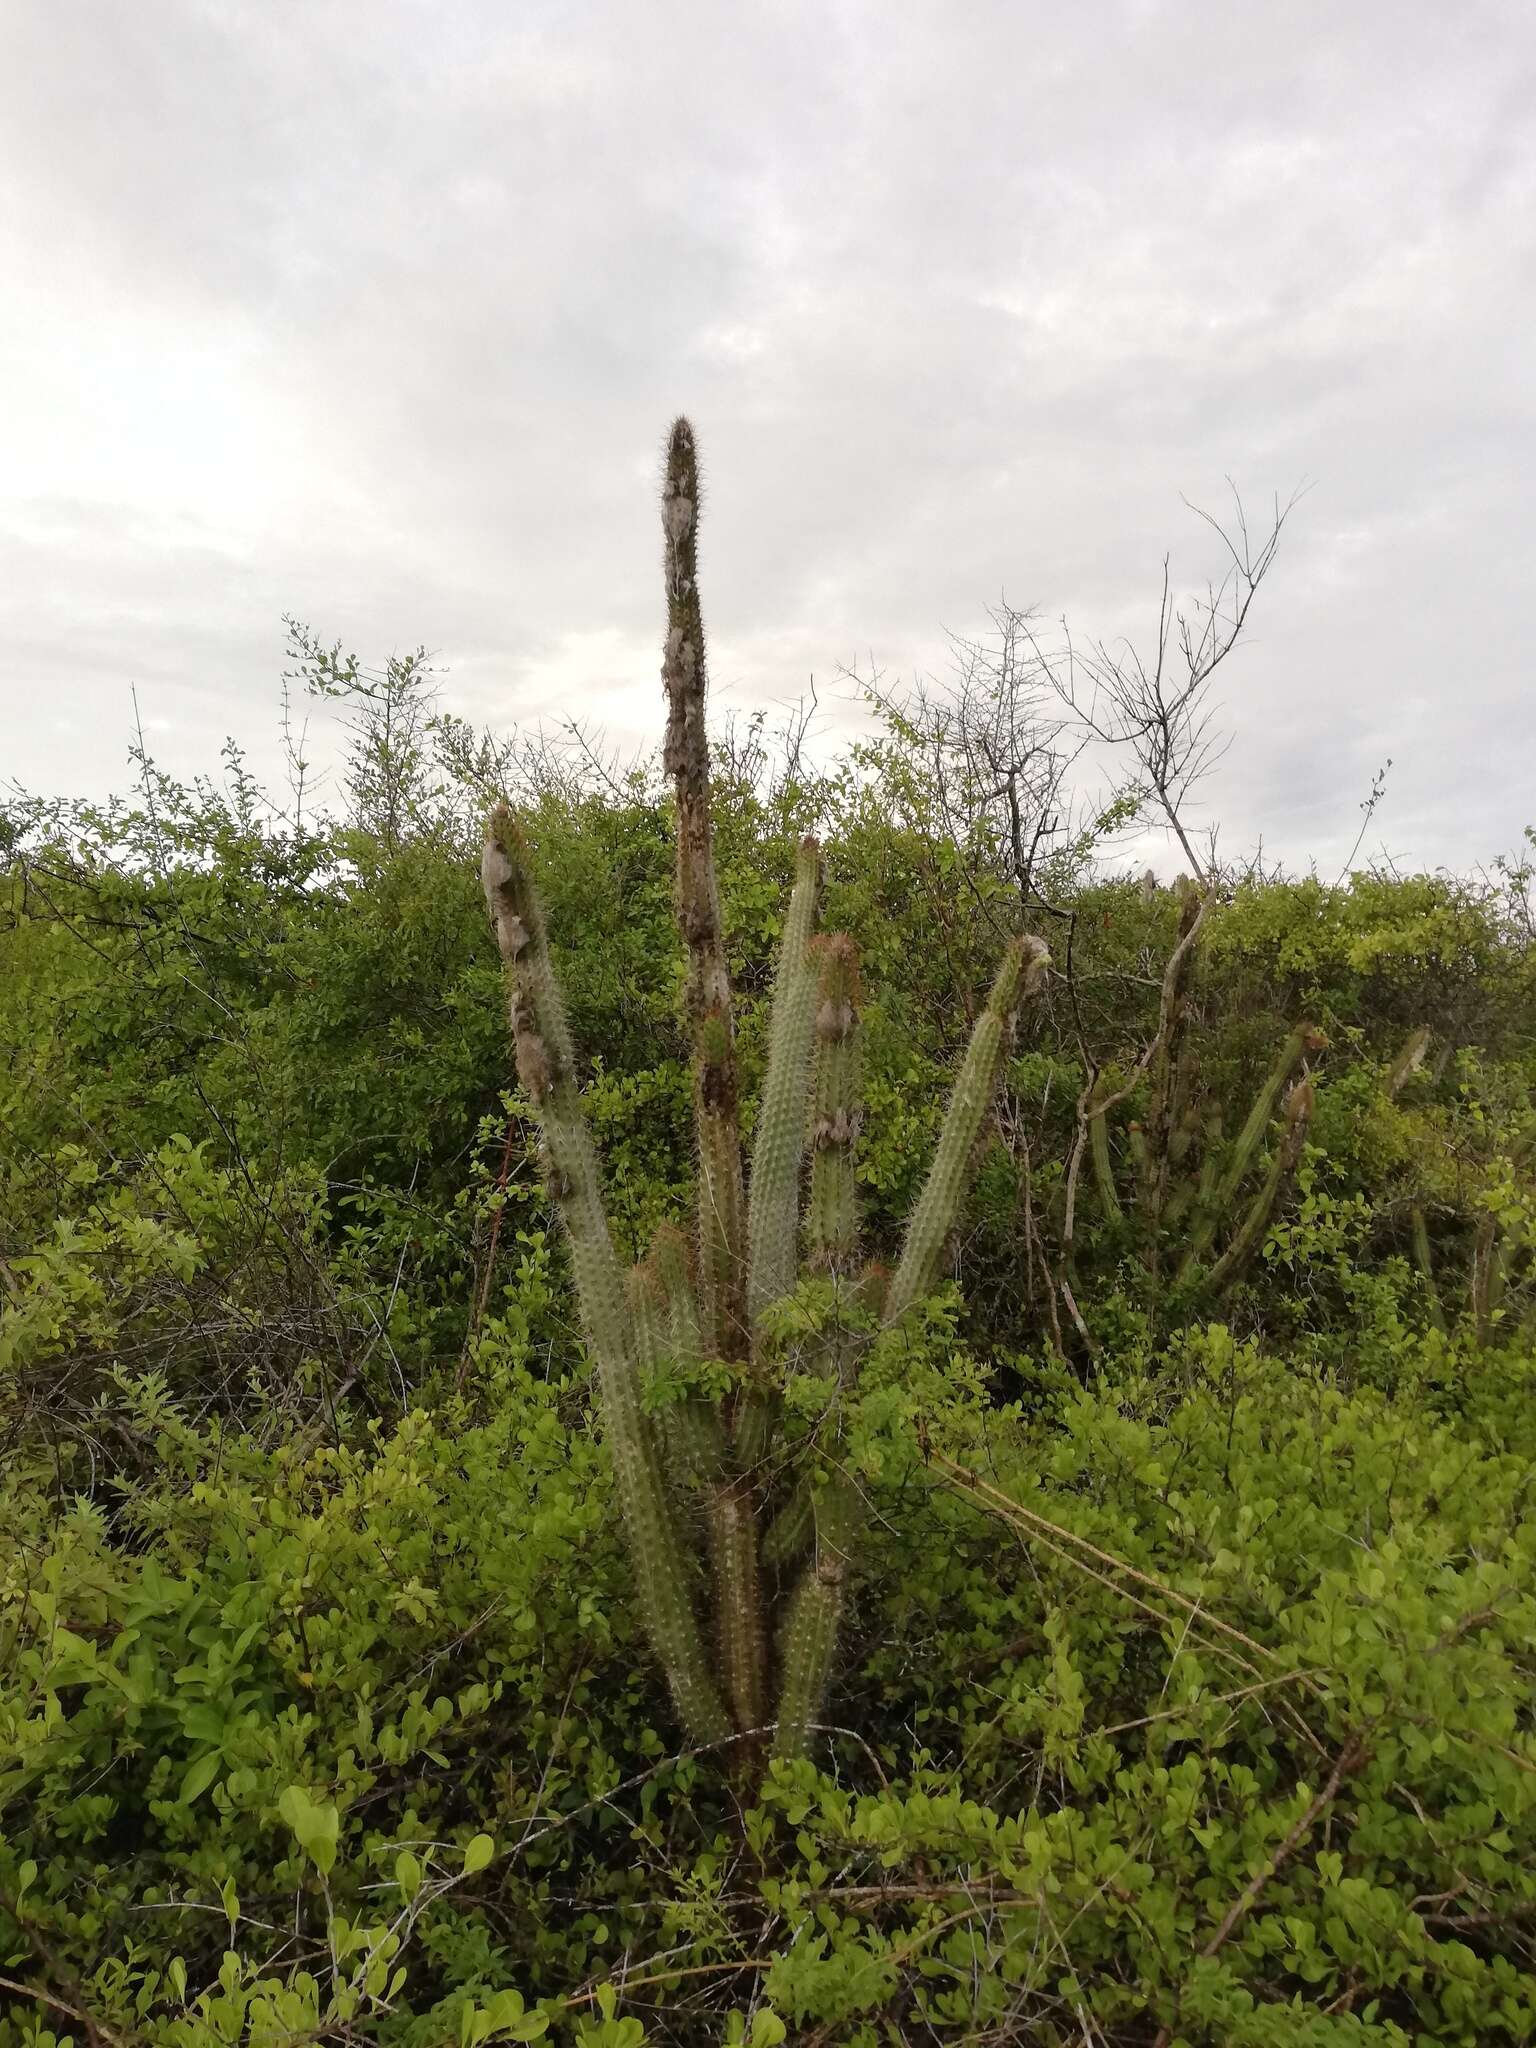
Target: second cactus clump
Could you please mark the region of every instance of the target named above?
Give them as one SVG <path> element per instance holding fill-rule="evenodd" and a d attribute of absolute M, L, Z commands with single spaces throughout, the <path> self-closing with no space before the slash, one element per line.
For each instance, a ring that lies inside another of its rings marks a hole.
<path fill-rule="evenodd" d="M 1307 1021 L 1295 1025 L 1261 1084 L 1235 1141 L 1225 1140 L 1223 1107 L 1204 1092 L 1189 1035 L 1190 982 L 1205 904 L 1197 890 L 1184 887 L 1177 941 L 1164 978 L 1161 1016 L 1145 1116 L 1127 1127 L 1134 1182 L 1129 1204 L 1122 1204 L 1112 1160 L 1104 1090 L 1088 1104 L 1088 1140 L 1094 1185 L 1106 1220 L 1117 1225 L 1132 1219 L 1143 1263 L 1156 1291 L 1168 1280 L 1197 1297 L 1219 1298 L 1237 1284 L 1259 1249 L 1302 1157 L 1315 1103 L 1307 1063 L 1328 1044 L 1325 1036 Z M 1243 1200 L 1245 1186 L 1284 1096 L 1282 1130 L 1257 1187 Z"/>
<path fill-rule="evenodd" d="M 698 1743 L 736 1745 L 749 1769 L 767 1752 L 789 1758 L 805 1750 L 834 1665 L 846 1580 L 862 1520 L 862 1499 L 829 1432 L 814 1476 L 782 1461 L 773 1311 L 810 1277 L 833 1294 L 812 1367 L 850 1391 L 869 1341 L 937 1287 L 1021 1005 L 1042 985 L 1050 960 L 1043 941 L 1026 935 L 1009 944 L 957 1078 L 937 1148 L 893 1273 L 862 1262 L 854 1162 L 859 1123 L 860 984 L 856 947 L 845 935 L 816 936 L 822 857 L 814 839 L 803 841 L 781 943 L 750 1182 L 743 1166 L 733 1008 L 713 848 L 703 626 L 697 585 L 698 465 L 692 426 L 680 418 L 670 432 L 662 506 L 668 619 L 662 671 L 669 707 L 664 759 L 676 799 L 678 921 L 686 953 L 698 1181 L 694 1241 L 665 1226 L 637 1269 L 623 1271 L 601 1194 L 599 1167 L 580 1102 L 575 1057 L 523 833 L 505 806 L 489 817 L 481 873 L 506 973 L 518 1075 L 542 1128 L 546 1178 L 565 1222 L 585 1332 L 599 1372 L 604 1424 L 645 1627 L 687 1731 Z M 661 1365 L 693 1393 L 648 1413 L 645 1391 Z M 730 1389 L 720 1401 L 701 1390 L 711 1380 Z"/>

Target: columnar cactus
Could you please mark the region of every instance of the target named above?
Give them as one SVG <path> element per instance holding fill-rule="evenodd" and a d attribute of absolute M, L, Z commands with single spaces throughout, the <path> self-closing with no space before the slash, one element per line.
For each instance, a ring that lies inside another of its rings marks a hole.
<path fill-rule="evenodd" d="M 1166 979 L 1158 1045 L 1151 1067 L 1149 1108 L 1144 1119 L 1132 1122 L 1127 1133 L 1136 1182 L 1135 1214 L 1141 1259 L 1155 1291 L 1171 1258 L 1178 1286 L 1215 1298 L 1234 1287 L 1258 1250 L 1300 1161 L 1315 1103 L 1306 1063 L 1328 1043 L 1322 1033 L 1306 1021 L 1295 1025 L 1261 1085 L 1235 1141 L 1225 1143 L 1222 1106 L 1204 1099 L 1197 1060 L 1188 1041 L 1188 995 L 1202 906 L 1197 892 L 1185 888 L 1177 942 Z M 1087 1108 L 1089 1160 L 1095 1192 L 1107 1223 L 1123 1227 L 1127 1214 L 1117 1187 L 1107 1119 L 1108 1100 L 1120 1099 L 1102 1083 Z M 1243 1207 L 1239 1199 L 1285 1095 L 1282 1133 L 1261 1182 Z"/>
<path fill-rule="evenodd" d="M 750 1188 L 743 1171 L 733 1007 L 713 849 L 703 624 L 697 580 L 698 466 L 692 426 L 679 418 L 669 438 L 662 506 L 667 627 L 662 674 L 669 704 L 664 758 L 676 799 L 678 921 L 688 957 L 686 1003 L 692 1054 L 697 1161 L 695 1245 L 667 1226 L 631 1275 L 620 1271 L 577 1086 L 574 1057 L 523 837 L 504 806 L 488 820 L 482 878 L 506 971 L 518 1075 L 542 1128 L 547 1180 L 564 1220 L 587 1341 L 598 1369 L 602 1414 L 645 1627 L 687 1732 L 701 1744 L 734 1743 L 748 1770 L 769 1750 L 787 1757 L 804 1751 L 834 1663 L 845 1586 L 862 1519 L 859 1493 L 841 1463 L 836 1422 L 818 1444 L 816 1471 L 792 1471 L 775 1457 L 780 1403 L 771 1311 L 808 1278 L 835 1296 L 816 1367 L 847 1391 L 874 1330 L 893 1322 L 935 1288 L 984 1135 L 1018 1010 L 1040 988 L 1050 961 L 1043 941 L 1025 936 L 1010 945 L 955 1085 L 932 1168 L 909 1225 L 895 1275 L 860 1263 L 854 1154 L 859 1130 L 859 977 L 855 947 L 843 934 L 815 938 L 822 858 L 813 838 L 802 843 L 778 962 Z M 650 1415 L 641 1396 L 646 1376 L 668 1362 L 693 1392 Z M 801 1194 L 808 1138 L 811 1154 L 802 1268 Z M 703 1380 L 729 1381 L 730 1397 L 719 1405 L 701 1389 Z"/>

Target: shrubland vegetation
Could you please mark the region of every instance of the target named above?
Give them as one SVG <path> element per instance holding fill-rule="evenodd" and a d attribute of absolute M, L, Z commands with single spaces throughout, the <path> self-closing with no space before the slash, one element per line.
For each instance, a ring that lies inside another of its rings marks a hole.
<path fill-rule="evenodd" d="M 594 748 L 492 741 L 437 713 L 423 656 L 372 673 L 295 627 L 295 678 L 353 716 L 346 803 L 329 813 L 258 790 L 233 751 L 220 780 L 180 787 L 140 755 L 137 794 L 109 807 L 15 799 L 5 811 L 0 940 L 0 2045 L 576 2042 L 1463 2044 L 1536 2039 L 1536 943 L 1527 863 L 1474 880 L 1372 871 L 1335 882 L 1227 870 L 1185 832 L 1184 796 L 1210 746 L 1206 690 L 1274 553 L 1237 535 L 1232 583 L 1187 625 L 1165 604 L 1154 659 L 1060 658 L 1009 612 L 948 697 L 878 698 L 874 733 L 829 767 L 741 728 L 705 745 L 688 448 L 675 437 L 669 479 L 666 757 L 622 771 Z M 1191 873 L 1174 888 L 1116 875 L 1114 834 L 1149 813 L 1179 831 Z M 1086 729 L 1133 764 L 1110 799 L 1072 807 L 1073 750 Z"/>

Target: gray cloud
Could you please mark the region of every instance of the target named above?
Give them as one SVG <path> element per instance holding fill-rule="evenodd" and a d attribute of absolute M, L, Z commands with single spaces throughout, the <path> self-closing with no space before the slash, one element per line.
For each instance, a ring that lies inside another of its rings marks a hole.
<path fill-rule="evenodd" d="M 1215 559 L 1178 495 L 1218 506 L 1230 474 L 1253 505 L 1311 481 L 1224 697 L 1235 740 L 1209 796 L 1227 842 L 1327 864 L 1347 852 L 1375 766 L 1395 758 L 1379 835 L 1410 860 L 1467 864 L 1511 843 L 1536 812 L 1527 767 L 1536 733 L 1527 588 L 1536 463 L 1529 339 L 1536 316 L 1536 27 L 1525 4 L 1173 5 L 709 7 L 164 0 L 155 7 L 14 7 L 0 28 L 0 357 L 8 403 L 0 441 L 0 671 L 11 772 L 38 787 L 100 791 L 121 782 L 132 682 L 168 766 L 207 766 L 228 729 L 270 765 L 285 609 L 373 655 L 422 640 L 443 652 L 450 703 L 501 725 L 574 708 L 636 740 L 657 718 L 656 459 L 670 412 L 694 412 L 711 480 L 705 560 L 717 688 L 734 705 L 780 702 L 867 652 L 895 675 L 943 662 L 943 628 L 974 629 L 1000 591 L 1092 632 L 1146 637 L 1164 550 L 1195 580 Z"/>

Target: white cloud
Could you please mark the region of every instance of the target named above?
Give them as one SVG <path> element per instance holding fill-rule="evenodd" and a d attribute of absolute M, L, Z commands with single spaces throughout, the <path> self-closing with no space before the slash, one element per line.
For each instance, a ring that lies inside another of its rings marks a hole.
<path fill-rule="evenodd" d="M 944 627 L 973 628 L 1000 591 L 1103 634 L 1145 633 L 1165 549 L 1195 579 L 1212 559 L 1178 494 L 1215 505 L 1233 475 L 1252 503 L 1312 481 L 1225 693 L 1236 739 L 1211 798 L 1228 840 L 1327 864 L 1348 849 L 1376 765 L 1396 761 L 1379 828 L 1410 859 L 1469 863 L 1512 841 L 1528 818 L 1533 666 L 1527 568 L 1536 483 L 1526 339 L 1536 324 L 1536 26 L 1523 0 L 1236 9 L 1207 0 L 1055 10 L 858 0 L 757 10 L 408 0 L 167 0 L 156 6 L 9 9 L 0 28 L 0 371 L 7 397 L 0 485 L 0 693 L 8 704 L 6 770 L 40 787 L 100 790 L 121 780 L 132 683 L 175 768 L 205 766 L 228 728 L 271 762 L 284 610 L 374 656 L 424 640 L 443 654 L 451 703 L 503 723 L 575 708 L 633 740 L 656 718 L 655 462 L 671 411 L 696 414 L 710 481 L 704 563 L 718 687 L 730 703 L 783 702 L 868 650 L 892 673 L 941 661 Z"/>

